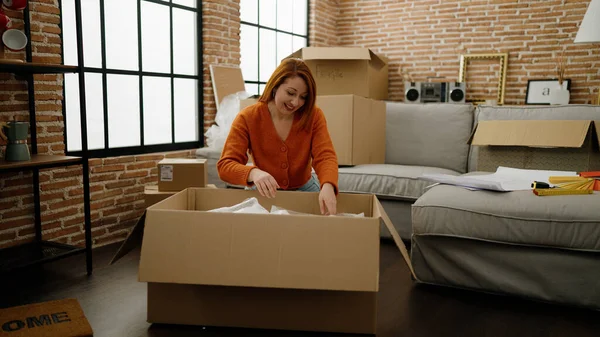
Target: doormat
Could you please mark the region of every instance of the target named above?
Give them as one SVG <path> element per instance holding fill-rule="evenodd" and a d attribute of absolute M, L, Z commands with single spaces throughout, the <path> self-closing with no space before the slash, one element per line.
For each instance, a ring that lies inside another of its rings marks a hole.
<path fill-rule="evenodd" d="M 36 336 L 53 337 L 90 337 L 94 335 L 91 327 L 85 316 L 83 311 L 76 299 L 65 299 L 60 300 L 31 304 L 3 309 L 0 309 L 0 337 L 32 337 Z"/>

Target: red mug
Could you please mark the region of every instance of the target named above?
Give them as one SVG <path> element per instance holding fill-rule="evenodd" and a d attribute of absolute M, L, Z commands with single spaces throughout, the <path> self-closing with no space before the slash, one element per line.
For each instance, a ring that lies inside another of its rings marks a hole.
<path fill-rule="evenodd" d="M 12 10 L 23 10 L 27 5 L 27 0 L 2 0 L 2 2 L 4 6 L 5 7 Z"/>
<path fill-rule="evenodd" d="M 12 25 L 11 20 L 1 9 L 0 11 L 0 32 L 2 32 L 8 29 L 10 29 Z"/>

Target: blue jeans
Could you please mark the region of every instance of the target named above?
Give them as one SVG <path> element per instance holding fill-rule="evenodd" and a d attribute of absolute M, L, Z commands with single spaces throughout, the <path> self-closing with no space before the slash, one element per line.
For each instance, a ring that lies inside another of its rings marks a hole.
<path fill-rule="evenodd" d="M 307 183 L 295 190 L 297 191 L 316 192 L 320 192 L 320 183 L 316 177 L 315 175 L 311 175 L 311 177 Z M 256 190 L 256 186 L 254 184 L 253 186 L 244 188 L 247 190 Z"/>

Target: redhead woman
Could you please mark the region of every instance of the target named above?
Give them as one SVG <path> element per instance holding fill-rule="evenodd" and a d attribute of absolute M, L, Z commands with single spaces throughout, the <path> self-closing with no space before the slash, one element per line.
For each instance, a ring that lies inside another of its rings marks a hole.
<path fill-rule="evenodd" d="M 319 192 L 319 201 L 322 214 L 335 214 L 338 189 L 338 160 L 327 127 L 323 111 L 315 105 L 316 97 L 316 85 L 310 69 L 301 59 L 284 59 L 271 76 L 258 102 L 242 110 L 233 122 L 217 167 L 220 178 L 224 181 L 236 185 L 243 185 L 256 190 L 264 197 L 275 197 L 277 189 Z M 247 165 L 249 153 L 253 158 L 253 166 Z M 316 173 L 317 179 L 311 173 L 311 167 Z"/>

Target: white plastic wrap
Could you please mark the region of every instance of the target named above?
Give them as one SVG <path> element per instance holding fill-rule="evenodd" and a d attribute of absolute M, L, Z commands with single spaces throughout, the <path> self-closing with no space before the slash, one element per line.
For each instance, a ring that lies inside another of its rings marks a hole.
<path fill-rule="evenodd" d="M 217 209 L 209 210 L 209 212 L 237 213 L 243 213 L 266 214 L 270 214 L 267 210 L 259 204 L 258 200 L 254 197 L 247 199 L 240 203 L 233 206 L 227 207 L 222 207 Z"/>
<path fill-rule="evenodd" d="M 220 104 L 215 117 L 215 121 L 216 125 L 212 125 L 205 133 L 207 147 L 222 150 L 232 124 L 240 109 L 240 101 L 249 97 L 251 95 L 243 90 L 234 94 L 225 96 Z"/>

